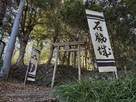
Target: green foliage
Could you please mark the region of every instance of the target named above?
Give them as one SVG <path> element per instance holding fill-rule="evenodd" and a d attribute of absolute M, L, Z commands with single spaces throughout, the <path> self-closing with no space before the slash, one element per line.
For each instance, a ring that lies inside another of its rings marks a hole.
<path fill-rule="evenodd" d="M 35 6 L 39 6 L 40 8 L 47 11 L 50 10 L 52 11 L 53 10 L 60 4 L 61 0 L 32 0 L 32 2 L 33 2 Z"/>
<path fill-rule="evenodd" d="M 113 79 L 109 78 L 108 80 L 100 79 L 94 80 L 96 79 L 90 78 L 92 79 L 87 79 L 85 78 L 80 81 L 74 82 L 75 83 L 70 83 L 63 85 L 60 86 L 55 88 L 53 94 L 54 95 L 60 98 L 60 102 L 135 102 L 136 100 L 136 78 L 135 80 L 136 74 L 127 74 L 129 75 L 124 75 L 124 76 L 117 79 Z"/>
<path fill-rule="evenodd" d="M 75 28 L 80 28 L 84 29 L 88 28 L 87 26 L 87 22 L 85 12 L 85 10 L 82 0 L 66 0 L 64 3 L 64 4 L 60 10 L 60 12 L 62 20 L 63 21 L 67 24 L 70 25 Z"/>
<path fill-rule="evenodd" d="M 40 59 L 39 64 L 41 64 L 46 63 L 48 59 L 48 55 L 50 52 L 50 41 L 46 40 L 47 41 L 43 41 L 45 42 L 41 44 L 43 44 L 42 48 L 40 47 L 42 49 L 40 55 Z"/>
<path fill-rule="evenodd" d="M 44 49 L 43 43 L 44 45 L 45 40 L 51 40 L 55 38 L 56 38 L 56 42 L 76 41 L 80 40 L 84 40 L 88 41 L 89 37 L 90 39 L 88 28 L 86 16 L 85 12 L 85 8 L 92 10 L 98 11 L 104 13 L 105 19 L 109 34 L 111 43 L 115 57 L 118 69 L 123 69 L 125 65 L 127 69 L 134 68 L 136 65 L 136 53 L 135 51 L 136 47 L 135 43 L 136 41 L 136 37 L 130 30 L 131 28 L 135 28 L 136 26 L 136 4 L 136 0 L 89 0 L 84 4 L 83 5 L 83 0 L 64 0 L 62 3 L 62 0 L 27 0 L 24 10 L 22 18 L 21 29 L 20 27 L 20 32 L 24 32 L 22 35 L 26 32 L 31 30 L 30 35 L 30 39 L 39 46 L 39 47 Z M 6 17 L 7 21 L 3 24 L 9 24 L 9 23 L 14 21 L 12 18 L 13 14 Z M 90 56 L 95 57 L 91 55 L 92 54 L 90 46 L 91 43 L 86 42 L 88 43 L 88 47 L 90 54 Z M 48 49 L 46 53 L 41 53 L 42 56 L 48 56 L 49 51 L 49 47 L 47 47 Z M 5 31 L 10 32 L 9 28 L 12 28 L 7 26 Z M 43 57 L 41 62 L 46 62 L 44 61 L 48 59 L 44 59 Z M 17 0 L 18 2 L 19 4 L 19 0 Z M 57 36 L 53 35 L 57 34 Z M 23 38 L 22 41 L 24 41 Z"/>

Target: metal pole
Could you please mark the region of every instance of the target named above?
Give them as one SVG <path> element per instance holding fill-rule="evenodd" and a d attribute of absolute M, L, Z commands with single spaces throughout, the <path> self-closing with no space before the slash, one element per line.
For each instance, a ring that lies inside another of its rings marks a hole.
<path fill-rule="evenodd" d="M 11 63 L 12 56 L 15 44 L 16 38 L 18 31 L 20 20 L 22 14 L 24 3 L 25 5 L 25 0 L 21 0 L 19 6 L 18 11 L 16 15 L 15 21 L 13 27 L 10 38 L 7 48 L 4 60 L 3 67 L 1 71 L 1 72 L 2 75 L 0 75 L 6 79 L 8 78 L 8 75 Z"/>

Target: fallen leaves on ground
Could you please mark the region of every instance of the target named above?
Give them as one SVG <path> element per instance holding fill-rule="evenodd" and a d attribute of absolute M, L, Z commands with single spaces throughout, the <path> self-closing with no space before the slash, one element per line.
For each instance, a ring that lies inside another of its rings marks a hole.
<path fill-rule="evenodd" d="M 44 93 L 50 94 L 52 90 L 51 88 L 36 86 L 38 85 L 33 84 L 29 85 L 31 84 L 26 84 L 26 85 L 22 82 L 16 81 L 18 80 L 10 79 L 6 80 L 0 79 L 0 102 L 42 102 L 42 101 L 48 99 L 46 98 L 50 98 L 49 95 L 45 95 L 43 98 L 43 96 L 37 97 L 15 97 L 16 93 L 17 95 L 18 96 L 24 94 L 29 94 L 34 93 L 32 94 L 36 93 L 37 95 L 41 93 L 45 94 Z M 41 101 L 39 101 L 40 99 Z"/>

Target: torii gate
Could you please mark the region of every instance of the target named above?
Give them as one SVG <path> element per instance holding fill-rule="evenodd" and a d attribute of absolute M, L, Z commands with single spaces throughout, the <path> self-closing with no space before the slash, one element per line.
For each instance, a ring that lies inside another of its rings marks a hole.
<path fill-rule="evenodd" d="M 75 42 L 71 42 L 57 43 L 52 43 L 52 47 L 53 45 L 56 49 L 57 47 L 57 50 L 55 50 L 56 54 L 56 58 L 54 68 L 52 79 L 51 87 L 53 87 L 55 78 L 56 70 L 57 66 L 58 56 L 59 52 L 67 52 L 71 51 L 69 52 L 74 51 L 78 51 L 78 80 L 81 80 L 81 74 L 80 59 L 80 51 L 85 49 L 86 48 L 81 48 L 80 44 L 81 45 L 85 45 L 86 42 L 84 41 L 77 41 Z M 71 48 L 71 46 L 77 46 L 77 48 Z M 63 47 L 63 49 L 60 49 L 60 47 Z"/>

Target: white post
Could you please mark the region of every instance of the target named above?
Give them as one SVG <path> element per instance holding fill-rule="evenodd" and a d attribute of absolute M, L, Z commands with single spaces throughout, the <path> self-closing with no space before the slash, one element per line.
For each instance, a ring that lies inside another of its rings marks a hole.
<path fill-rule="evenodd" d="M 16 38 L 18 31 L 20 20 L 23 9 L 24 3 L 25 5 L 25 0 L 21 0 L 19 6 L 18 11 L 16 15 L 15 21 L 13 26 L 10 38 L 7 48 L 4 60 L 3 67 L 1 71 L 2 76 L 1 74 L 1 76 L 5 78 L 8 78 L 8 75 L 11 63 L 12 56 L 15 44 Z"/>
<path fill-rule="evenodd" d="M 78 80 L 81 80 L 81 74 L 80 61 L 80 44 L 78 44 Z"/>
<path fill-rule="evenodd" d="M 117 80 L 118 79 L 118 75 L 116 70 L 115 72 L 115 76 Z"/>
<path fill-rule="evenodd" d="M 56 58 L 54 68 L 53 75 L 52 79 L 51 88 L 53 88 L 54 84 L 55 77 L 57 65 L 58 56 L 59 50 L 59 46 L 56 53 L 58 54 L 56 54 Z"/>

